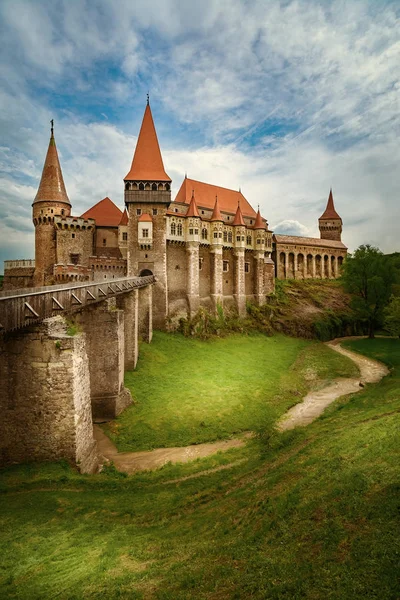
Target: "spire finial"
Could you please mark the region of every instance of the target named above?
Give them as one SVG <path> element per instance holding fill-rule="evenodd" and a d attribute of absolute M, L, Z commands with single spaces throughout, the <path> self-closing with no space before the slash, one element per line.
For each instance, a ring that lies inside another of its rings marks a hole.
<path fill-rule="evenodd" d="M 241 186 L 239 186 L 239 192 L 241 195 Z"/>
<path fill-rule="evenodd" d="M 149 92 L 147 92 L 147 105 L 149 105 Z"/>
<path fill-rule="evenodd" d="M 51 137 L 53 137 L 54 133 L 54 119 L 51 119 L 50 124 L 51 122 Z"/>

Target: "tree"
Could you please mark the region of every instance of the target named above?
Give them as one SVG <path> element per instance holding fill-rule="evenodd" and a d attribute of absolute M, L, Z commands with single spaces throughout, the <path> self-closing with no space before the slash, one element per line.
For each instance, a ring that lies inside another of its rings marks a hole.
<path fill-rule="evenodd" d="M 392 296 L 389 303 L 384 310 L 384 321 L 385 329 L 392 335 L 400 337 L 400 297 L 396 296 Z"/>
<path fill-rule="evenodd" d="M 367 324 L 369 337 L 373 338 L 376 327 L 383 323 L 383 310 L 388 303 L 392 292 L 392 287 L 396 279 L 396 273 L 393 265 L 378 248 L 367 245 L 361 245 L 354 253 L 347 256 L 344 262 L 342 276 L 345 289 L 353 295 L 351 305 L 360 320 Z"/>

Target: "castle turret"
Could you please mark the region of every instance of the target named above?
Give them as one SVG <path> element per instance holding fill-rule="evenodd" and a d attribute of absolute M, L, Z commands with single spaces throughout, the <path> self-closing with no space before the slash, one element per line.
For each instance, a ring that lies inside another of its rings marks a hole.
<path fill-rule="evenodd" d="M 246 312 L 245 279 L 245 257 L 246 235 L 246 228 L 245 223 L 239 201 L 233 223 L 235 240 L 234 251 L 234 295 L 239 316 L 244 316 Z"/>
<path fill-rule="evenodd" d="M 211 236 L 210 243 L 211 265 L 211 297 L 216 310 L 217 305 L 222 303 L 223 289 L 222 281 L 223 257 L 223 218 L 221 214 L 218 199 L 217 195 L 211 219 Z"/>
<path fill-rule="evenodd" d="M 266 224 L 261 215 L 259 208 L 258 209 L 254 226 L 255 234 L 255 249 L 254 253 L 255 273 L 255 296 L 256 300 L 259 305 L 263 304 L 265 301 L 264 268 L 266 256 L 265 255 L 266 228 Z"/>
<path fill-rule="evenodd" d="M 324 212 L 319 219 L 320 238 L 323 239 L 341 241 L 342 225 L 342 219 L 335 210 L 332 192 L 332 188 L 330 191 L 326 208 Z"/>
<path fill-rule="evenodd" d="M 154 297 L 154 320 L 155 326 L 163 327 L 168 313 L 166 245 L 166 213 L 171 200 L 171 179 L 165 171 L 149 102 L 148 99 L 130 170 L 124 179 L 125 193 L 125 202 L 128 213 L 128 250 L 127 254 L 129 275 L 139 275 L 143 272 L 155 274 L 157 280 Z M 143 213 L 152 217 L 152 244 L 144 244 L 139 237 L 139 218 Z"/>
<path fill-rule="evenodd" d="M 55 216 L 70 216 L 71 206 L 66 190 L 57 151 L 52 120 L 51 135 L 49 145 L 38 190 L 32 205 L 33 209 L 33 221 L 35 228 L 35 262 L 34 285 L 39 286 L 52 283 L 53 277 L 53 269 L 56 262 L 56 235 L 54 223 Z"/>
<path fill-rule="evenodd" d="M 194 194 L 192 190 L 192 195 L 188 210 L 186 214 L 187 221 L 186 226 L 186 244 L 187 266 L 187 296 L 190 315 L 196 313 L 199 307 L 199 256 L 200 230 L 201 220 Z"/>

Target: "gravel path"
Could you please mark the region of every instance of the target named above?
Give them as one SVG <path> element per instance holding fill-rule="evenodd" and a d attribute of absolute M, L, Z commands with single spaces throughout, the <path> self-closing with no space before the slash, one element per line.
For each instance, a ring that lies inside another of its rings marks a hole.
<path fill-rule="evenodd" d="M 338 338 L 325 344 L 332 349 L 348 357 L 356 363 L 360 370 L 360 378 L 339 378 L 332 383 L 320 390 L 310 392 L 301 402 L 290 409 L 282 418 L 278 424 L 278 429 L 282 431 L 294 428 L 298 426 L 306 426 L 322 414 L 325 408 L 335 400 L 341 396 L 360 391 L 365 383 L 375 383 L 390 372 L 388 368 L 381 363 L 341 347 L 340 341 L 360 338 Z M 118 470 L 130 474 L 139 471 L 157 469 L 169 462 L 175 463 L 180 461 L 184 463 L 235 447 L 241 447 L 245 445 L 247 439 L 253 435 L 250 431 L 239 438 L 200 444 L 183 447 L 161 448 L 149 451 L 119 453 L 113 443 L 98 425 L 94 425 L 94 436 L 97 442 L 98 451 L 103 463 L 111 460 Z M 228 468 L 229 464 L 223 467 Z"/>

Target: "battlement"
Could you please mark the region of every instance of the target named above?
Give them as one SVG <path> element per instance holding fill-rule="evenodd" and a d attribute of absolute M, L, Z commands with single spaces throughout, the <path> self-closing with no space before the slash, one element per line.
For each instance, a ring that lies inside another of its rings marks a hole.
<path fill-rule="evenodd" d="M 81 217 L 65 217 L 55 216 L 54 219 L 54 223 L 57 229 L 62 230 L 69 230 L 73 231 L 82 230 L 93 230 L 95 227 L 95 219 L 85 219 Z"/>
<path fill-rule="evenodd" d="M 18 260 L 5 260 L 4 263 L 4 270 L 16 269 L 25 268 L 35 268 L 35 260 L 33 259 L 20 259 Z"/>

